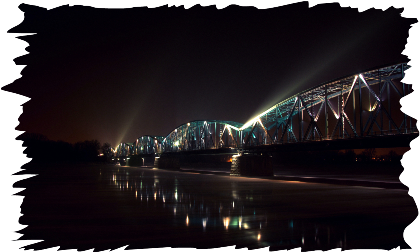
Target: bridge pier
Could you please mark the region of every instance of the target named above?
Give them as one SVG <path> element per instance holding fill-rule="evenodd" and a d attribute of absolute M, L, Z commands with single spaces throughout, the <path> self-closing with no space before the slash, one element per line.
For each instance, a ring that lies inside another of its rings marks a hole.
<path fill-rule="evenodd" d="M 240 154 L 238 155 L 234 155 L 232 158 L 231 170 L 230 175 L 233 176 L 273 176 L 272 157 L 268 155 L 264 154 L 265 155 L 259 154 Z"/>
<path fill-rule="evenodd" d="M 179 158 L 180 157 L 163 155 L 159 157 L 155 157 L 154 164 L 154 168 L 162 169 L 175 170 L 179 170 L 180 168 L 180 162 Z"/>
<path fill-rule="evenodd" d="M 154 154 L 141 154 L 137 155 L 134 155 L 128 156 L 127 161 L 127 165 L 130 166 L 149 166 L 153 165 L 154 161 Z"/>

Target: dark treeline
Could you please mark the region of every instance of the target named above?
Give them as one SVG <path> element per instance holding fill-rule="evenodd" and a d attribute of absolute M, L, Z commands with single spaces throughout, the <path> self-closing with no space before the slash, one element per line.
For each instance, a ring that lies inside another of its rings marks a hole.
<path fill-rule="evenodd" d="M 88 162 L 105 162 L 108 160 L 110 153 L 110 147 L 108 143 L 104 143 L 102 146 L 98 140 L 88 140 L 72 144 L 67 142 L 50 140 L 45 136 L 41 134 L 25 132 L 15 139 L 23 141 L 23 146 L 27 148 L 22 152 L 28 156 L 26 157 L 32 158 L 33 162 L 40 163 L 50 163 L 63 162 L 67 163 Z M 100 153 L 105 154 L 100 156 Z"/>

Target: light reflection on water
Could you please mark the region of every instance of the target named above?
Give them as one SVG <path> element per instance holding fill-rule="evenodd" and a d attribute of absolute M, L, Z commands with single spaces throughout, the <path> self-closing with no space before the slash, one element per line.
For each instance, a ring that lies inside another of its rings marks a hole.
<path fill-rule="evenodd" d="M 109 173 L 110 185 L 124 193 L 124 197 L 132 198 L 143 209 L 156 209 L 153 218 L 159 219 L 163 216 L 171 216 L 172 221 L 167 225 L 182 228 L 196 228 L 205 234 L 220 234 L 223 239 L 239 247 L 266 246 L 301 246 L 308 249 L 328 249 L 339 247 L 346 249 L 347 243 L 345 230 L 327 224 L 301 218 L 285 218 L 278 211 L 279 207 L 261 206 L 265 199 L 271 194 L 270 187 L 259 190 L 243 190 L 235 180 L 230 180 L 228 185 L 223 185 L 230 190 L 216 188 L 210 183 L 208 190 L 205 189 L 207 185 L 197 185 L 193 178 L 211 178 L 216 181 L 218 176 L 207 176 L 192 174 L 187 175 L 175 172 L 164 172 L 156 170 L 140 171 L 141 170 L 126 172 L 122 168 Z M 105 171 L 100 175 L 104 177 Z"/>

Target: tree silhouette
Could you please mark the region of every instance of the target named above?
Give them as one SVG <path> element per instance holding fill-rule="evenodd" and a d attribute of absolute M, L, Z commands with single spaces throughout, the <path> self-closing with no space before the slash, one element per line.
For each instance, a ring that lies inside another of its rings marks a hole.
<path fill-rule="evenodd" d="M 87 140 L 82 142 L 78 142 L 74 145 L 75 153 L 76 151 L 76 156 L 79 161 L 93 161 L 97 158 L 98 154 L 99 156 L 100 144 L 98 140 L 91 140 L 89 141 Z"/>
<path fill-rule="evenodd" d="M 112 156 L 111 145 L 107 142 L 106 142 L 101 146 L 101 150 L 102 154 L 108 158 Z"/>
<path fill-rule="evenodd" d="M 369 149 L 365 149 L 361 154 L 361 156 L 362 160 L 366 161 L 370 161 L 374 158 L 376 157 L 376 149 L 374 148 L 367 148 Z"/>
<path fill-rule="evenodd" d="M 347 162 L 351 162 L 355 161 L 356 157 L 356 155 L 353 149 L 348 149 L 344 152 L 343 159 L 343 160 Z"/>
<path fill-rule="evenodd" d="M 386 155 L 386 159 L 389 161 L 393 162 L 398 161 L 401 159 L 401 155 L 400 157 L 394 150 L 390 150 L 388 154 Z"/>

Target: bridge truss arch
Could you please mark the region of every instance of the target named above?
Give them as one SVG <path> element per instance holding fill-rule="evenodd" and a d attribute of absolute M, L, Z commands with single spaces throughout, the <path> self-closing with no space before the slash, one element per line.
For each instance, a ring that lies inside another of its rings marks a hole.
<path fill-rule="evenodd" d="M 133 144 L 132 143 L 128 143 L 122 142 L 124 143 L 120 143 L 114 150 L 114 155 L 117 157 L 124 157 L 130 155 L 131 155 L 132 151 Z"/>
<path fill-rule="evenodd" d="M 164 138 L 163 136 L 154 136 L 146 135 L 138 138 L 136 140 L 133 144 L 131 155 L 149 154 L 160 153 L 162 152 L 162 142 Z"/>
<path fill-rule="evenodd" d="M 180 125 L 165 137 L 162 142 L 162 152 L 173 152 L 186 151 L 201 150 L 233 147 L 234 148 L 238 148 L 240 144 L 238 141 L 240 134 L 239 128 L 243 126 L 243 124 L 231 121 L 205 120 L 196 120 Z"/>
<path fill-rule="evenodd" d="M 399 99 L 412 91 L 411 86 L 400 82 L 409 66 L 405 63 L 394 65 L 367 71 L 336 80 L 325 83 L 299 93 L 277 104 L 249 121 L 240 128 L 242 138 L 240 147 L 254 146 L 268 144 L 276 144 L 297 142 L 365 137 L 375 135 L 383 135 L 404 134 L 418 132 L 413 119 L 401 112 Z"/>
<path fill-rule="evenodd" d="M 399 102 L 402 97 L 412 92 L 412 86 L 401 82 L 405 72 L 409 67 L 406 62 L 354 74 L 343 78 L 324 83 L 299 93 L 276 104 L 256 117 L 244 124 L 232 121 L 202 120 L 192 121 L 178 126 L 165 137 L 148 135 L 140 137 L 133 143 L 121 143 L 115 150 L 116 155 L 119 156 L 200 150 L 226 148 L 235 148 L 240 149 L 263 145 L 329 140 L 418 133 L 416 126 L 416 120 L 408 116 L 401 111 Z"/>

